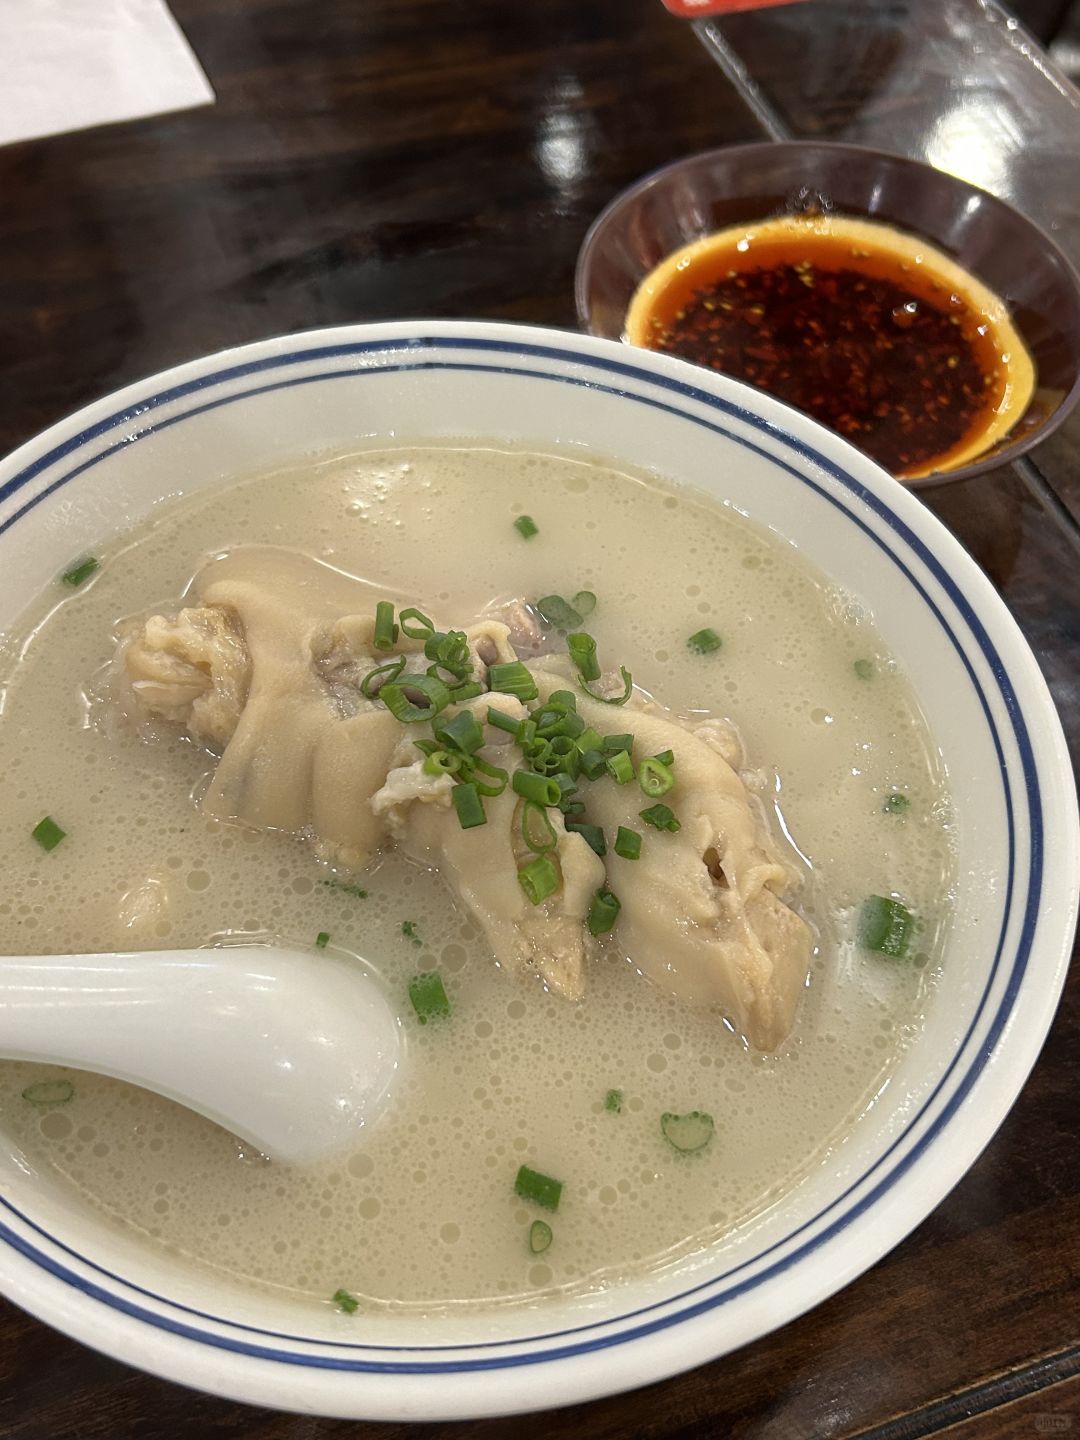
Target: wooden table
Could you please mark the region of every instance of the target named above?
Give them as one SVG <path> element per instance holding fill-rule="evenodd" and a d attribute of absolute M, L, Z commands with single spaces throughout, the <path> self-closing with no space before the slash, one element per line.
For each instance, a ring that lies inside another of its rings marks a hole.
<path fill-rule="evenodd" d="M 122 384 L 195 355 L 275 333 L 401 315 L 493 317 L 573 326 L 571 273 L 589 219 L 621 187 L 652 167 L 692 150 L 761 137 L 760 121 L 686 27 L 649 0 L 318 0 L 175 0 L 174 9 L 219 95 L 216 107 L 0 149 L 0 448 L 7 449 L 78 406 Z M 744 1351 L 633 1395 L 522 1419 L 432 1427 L 433 1437 L 722 1437 L 994 1440 L 1080 1431 L 1080 1167 L 1076 1156 L 1080 1055 L 1080 977 L 1074 976 L 1040 1062 L 1002 1130 L 960 1186 L 892 1255 L 816 1311 Z M 96 1355 L 0 1302 L 0 1435 L 6 1440 L 195 1440 L 233 1435 L 266 1439 L 404 1434 L 405 1425 L 351 1425 L 257 1411 L 187 1392 Z M 1077 646 L 1080 629 L 1080 428 L 1074 425 L 1039 455 L 1049 487 L 1009 472 L 927 493 L 928 502 L 985 567 L 1023 628 L 1051 683 L 1075 753 L 1080 753 Z"/>

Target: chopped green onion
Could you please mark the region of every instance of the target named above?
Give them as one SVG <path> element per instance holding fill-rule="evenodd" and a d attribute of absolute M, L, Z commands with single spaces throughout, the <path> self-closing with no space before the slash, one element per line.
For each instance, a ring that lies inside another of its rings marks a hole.
<path fill-rule="evenodd" d="M 30 1104 L 41 1106 L 48 1106 L 69 1103 L 74 1095 L 74 1085 L 68 1079 L 38 1081 L 21 1091 L 22 1098 Z"/>
<path fill-rule="evenodd" d="M 487 817 L 477 784 L 473 782 L 467 782 L 455 786 L 451 797 L 461 829 L 475 828 L 487 824 Z"/>
<path fill-rule="evenodd" d="M 561 1196 L 562 1182 L 522 1164 L 517 1173 L 514 1188 L 517 1195 L 548 1210 L 557 1211 Z"/>
<path fill-rule="evenodd" d="M 608 734 L 603 739 L 601 747 L 605 754 L 614 754 L 620 752 L 631 754 L 634 740 L 633 733 Z"/>
<path fill-rule="evenodd" d="M 902 814 L 910 808 L 910 799 L 901 792 L 892 792 L 886 799 L 882 808 L 885 813 Z"/>
<path fill-rule="evenodd" d="M 590 591 L 584 590 L 576 593 L 572 600 L 573 607 L 578 611 L 582 618 L 585 618 L 595 610 L 597 602 L 596 594 Z"/>
<path fill-rule="evenodd" d="M 876 672 L 873 663 L 869 659 L 861 658 L 853 661 L 853 669 L 856 676 L 861 680 L 868 681 L 874 678 Z"/>
<path fill-rule="evenodd" d="M 587 919 L 589 931 L 594 936 L 598 936 L 611 930 L 614 925 L 622 904 L 611 891 L 602 887 L 594 896 Z"/>
<path fill-rule="evenodd" d="M 693 652 L 700 655 L 712 653 L 720 649 L 722 645 L 722 639 L 715 630 L 707 627 L 687 637 L 687 647 Z"/>
<path fill-rule="evenodd" d="M 553 1238 L 552 1228 L 545 1222 L 541 1220 L 535 1220 L 530 1227 L 528 1241 L 530 1253 L 535 1254 L 542 1254 L 550 1248 Z"/>
<path fill-rule="evenodd" d="M 475 698 L 485 693 L 485 686 L 476 680 L 470 680 L 451 689 L 450 699 L 452 704 L 460 704 Z"/>
<path fill-rule="evenodd" d="M 394 660 L 374 668 L 365 675 L 360 685 L 361 694 L 370 699 L 375 697 L 381 685 L 397 679 L 405 668 L 406 660 L 404 656 L 399 656 Z"/>
<path fill-rule="evenodd" d="M 538 527 L 530 516 L 522 514 L 514 522 L 514 527 L 522 537 L 527 540 L 539 533 Z"/>
<path fill-rule="evenodd" d="M 560 808 L 563 804 L 569 795 L 576 793 L 576 778 L 565 772 L 560 772 L 553 777 L 560 788 L 561 793 L 559 802 Z"/>
<path fill-rule="evenodd" d="M 518 880 L 530 903 L 536 906 L 559 889 L 560 881 L 559 872 L 549 855 L 542 855 L 518 870 Z"/>
<path fill-rule="evenodd" d="M 425 640 L 435 632 L 434 622 L 422 612 L 415 608 L 402 609 L 399 615 L 400 630 L 407 638 Z M 410 626 L 409 621 L 417 622 Z"/>
<path fill-rule="evenodd" d="M 330 939 L 330 933 L 324 931 L 318 933 L 315 943 L 316 947 L 320 949 L 325 949 Z"/>
<path fill-rule="evenodd" d="M 650 825 L 660 830 L 674 833 L 681 829 L 681 824 L 669 807 L 661 802 L 639 812 L 640 818 Z"/>
<path fill-rule="evenodd" d="M 528 849 L 539 855 L 557 847 L 557 835 L 545 808 L 531 801 L 525 801 L 522 808 L 521 823 L 521 831 L 523 840 Z"/>
<path fill-rule="evenodd" d="M 411 978 L 408 983 L 409 998 L 420 1023 L 425 1024 L 434 1019 L 447 1017 L 450 1013 L 450 1007 L 441 976 L 437 971 L 419 973 Z"/>
<path fill-rule="evenodd" d="M 439 721 L 433 725 L 433 733 L 436 739 L 449 748 L 454 748 L 468 755 L 472 755 L 483 746 L 484 740 L 482 728 L 472 713 L 466 710 L 458 713 L 452 719 Z"/>
<path fill-rule="evenodd" d="M 562 632 L 576 629 L 582 623 L 583 615 L 560 596 L 556 595 L 549 595 L 535 601 L 534 608 L 546 622 Z"/>
<path fill-rule="evenodd" d="M 332 1303 L 336 1304 L 342 1312 L 350 1315 L 356 1312 L 359 1307 L 359 1303 L 357 1299 L 344 1289 L 338 1289 L 332 1297 Z"/>
<path fill-rule="evenodd" d="M 520 769 L 514 772 L 511 782 L 513 790 L 525 799 L 543 806 L 557 805 L 562 793 L 559 784 L 553 779 Z"/>
<path fill-rule="evenodd" d="M 545 703 L 546 708 L 556 710 L 564 714 L 576 712 L 577 706 L 577 698 L 571 690 L 558 690 L 552 692 Z"/>
<path fill-rule="evenodd" d="M 621 1113 L 623 1102 L 623 1092 L 619 1089 L 609 1089 L 606 1093 L 604 1100 L 604 1111 L 612 1113 Z"/>
<path fill-rule="evenodd" d="M 560 803 L 559 807 L 564 816 L 577 816 L 583 814 L 586 808 L 584 802 L 577 799 L 572 799 L 568 796 L 564 796 Z"/>
<path fill-rule="evenodd" d="M 426 639 L 424 645 L 425 657 L 435 662 L 435 669 L 441 668 L 447 671 L 458 681 L 463 681 L 469 676 L 472 666 L 467 637 L 464 632 L 455 630 L 447 633 L 433 631 Z M 433 673 L 430 667 L 428 673 Z"/>
<path fill-rule="evenodd" d="M 343 882 L 335 878 L 328 878 L 321 881 L 323 885 L 340 890 L 345 893 L 356 898 L 364 899 L 368 898 L 368 891 L 357 885 Z"/>
<path fill-rule="evenodd" d="M 626 859 L 637 860 L 640 856 L 642 841 L 641 833 L 620 825 L 617 830 L 614 848 L 616 854 Z"/>
<path fill-rule="evenodd" d="M 522 749 L 527 751 L 536 740 L 537 728 L 535 721 L 526 715 L 518 724 L 515 738 L 517 743 Z"/>
<path fill-rule="evenodd" d="M 453 775 L 460 771 L 464 758 L 460 753 L 451 753 L 444 749 L 436 749 L 426 756 L 421 768 L 424 774 L 438 776 L 446 774 Z"/>
<path fill-rule="evenodd" d="M 581 757 L 572 740 L 569 736 L 559 736 L 552 740 L 550 754 L 559 767 L 559 772 L 575 780 L 579 775 L 581 767 Z"/>
<path fill-rule="evenodd" d="M 489 707 L 487 713 L 487 722 L 494 727 L 510 734 L 516 735 L 520 721 L 493 707 Z"/>
<path fill-rule="evenodd" d="M 398 627 L 394 622 L 394 605 L 388 601 L 379 601 L 376 607 L 376 616 L 373 643 L 376 649 L 385 650 L 391 649 L 398 639 Z"/>
<path fill-rule="evenodd" d="M 573 821 L 566 821 L 565 825 L 566 831 L 580 834 L 586 841 L 598 856 L 603 857 L 606 853 L 606 841 L 602 827 L 597 825 Z"/>
<path fill-rule="evenodd" d="M 661 764 L 670 767 L 674 764 L 674 754 L 672 750 L 668 749 L 652 757 Z"/>
<path fill-rule="evenodd" d="M 410 920 L 402 923 L 401 928 L 402 935 L 418 947 L 422 945 L 422 941 L 417 932 L 416 922 Z"/>
<path fill-rule="evenodd" d="M 486 797 L 495 797 L 503 793 L 509 781 L 509 774 L 507 770 L 490 764 L 475 755 L 471 761 L 471 779 L 479 794 Z"/>
<path fill-rule="evenodd" d="M 865 899 L 860 911 L 858 923 L 858 944 L 863 948 L 884 954 L 894 958 L 903 956 L 907 950 L 914 923 L 914 916 L 903 903 L 890 897 L 871 895 Z"/>
<path fill-rule="evenodd" d="M 523 703 L 536 699 L 539 694 L 534 678 L 523 663 L 519 661 L 495 663 L 488 667 L 488 682 L 491 690 L 513 695 Z"/>
<path fill-rule="evenodd" d="M 575 743 L 578 749 L 584 754 L 590 751 L 597 751 L 602 750 L 604 737 L 593 728 L 588 727 L 575 737 Z"/>
<path fill-rule="evenodd" d="M 63 573 L 61 577 L 63 583 L 73 588 L 80 587 L 99 567 L 99 562 L 94 556 L 87 556 L 75 564 Z"/>
<path fill-rule="evenodd" d="M 619 751 L 607 757 L 606 762 L 606 771 L 620 784 L 626 784 L 634 778 L 634 767 L 629 754 L 625 751 Z"/>
<path fill-rule="evenodd" d="M 674 785 L 674 778 L 668 766 L 655 757 L 647 757 L 641 761 L 638 772 L 639 787 L 649 798 L 656 799 L 668 793 Z"/>
<path fill-rule="evenodd" d="M 582 755 L 581 764 L 581 770 L 589 780 L 596 780 L 606 772 L 607 756 L 598 750 L 590 750 Z"/>
<path fill-rule="evenodd" d="M 592 636 L 584 632 L 568 634 L 567 639 L 568 651 L 578 670 L 582 681 L 594 681 L 600 678 L 602 671 L 596 656 L 597 642 Z"/>
<path fill-rule="evenodd" d="M 704 1149 L 714 1137 L 715 1125 L 712 1116 L 705 1112 L 693 1111 L 682 1115 L 664 1112 L 661 1117 L 660 1128 L 665 1138 L 672 1147 L 682 1153 L 693 1153 Z"/>
<path fill-rule="evenodd" d="M 410 675 L 407 680 L 387 682 L 379 689 L 377 697 L 401 723 L 410 724 L 431 720 L 445 708 L 450 700 L 450 691 L 442 681 L 430 675 Z M 426 708 L 413 701 L 410 692 L 419 695 L 428 702 Z"/>
<path fill-rule="evenodd" d="M 46 816 L 31 830 L 31 836 L 45 851 L 52 851 L 65 837 L 66 833 L 50 816 Z"/>
<path fill-rule="evenodd" d="M 632 674 L 624 666 L 620 666 L 620 673 L 624 687 L 622 695 L 613 696 L 604 696 L 597 693 L 587 684 L 583 683 L 582 687 L 589 696 L 600 703 L 617 706 L 624 705 L 631 697 L 633 690 Z"/>

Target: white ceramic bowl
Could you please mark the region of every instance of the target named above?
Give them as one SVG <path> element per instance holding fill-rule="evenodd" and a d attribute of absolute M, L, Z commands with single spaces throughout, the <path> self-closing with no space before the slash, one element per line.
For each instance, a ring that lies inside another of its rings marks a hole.
<path fill-rule="evenodd" d="M 819 1173 L 756 1223 L 665 1275 L 525 1310 L 476 1312 L 427 1319 L 369 1315 L 362 1326 L 326 1309 L 312 1313 L 227 1284 L 109 1229 L 0 1143 L 0 1288 L 18 1304 L 93 1347 L 177 1381 L 263 1405 L 345 1417 L 428 1419 L 505 1413 L 570 1403 L 651 1382 L 718 1356 L 803 1313 L 875 1262 L 926 1216 L 972 1164 L 1012 1104 L 1038 1052 L 1058 1000 L 1073 934 L 1079 852 L 1074 785 L 1060 726 L 1034 658 L 989 582 L 934 517 L 877 466 L 821 427 L 751 389 L 659 355 L 561 332 L 466 322 L 408 323 L 331 330 L 272 340 L 188 364 L 98 402 L 29 443 L 0 467 L 0 627 L 77 554 L 143 515 L 159 498 L 372 436 L 470 436 L 585 447 L 719 496 L 796 543 L 815 564 L 871 607 L 883 638 L 910 675 L 948 768 L 957 817 L 960 887 L 942 981 L 923 1033 L 903 1059 L 884 1098 L 856 1128 L 830 1173 Z"/>

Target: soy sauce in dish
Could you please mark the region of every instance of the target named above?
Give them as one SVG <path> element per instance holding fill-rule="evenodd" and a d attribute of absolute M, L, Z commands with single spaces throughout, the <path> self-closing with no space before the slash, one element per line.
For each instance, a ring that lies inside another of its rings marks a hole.
<path fill-rule="evenodd" d="M 856 444 L 899 478 L 914 478 L 966 464 L 1005 436 L 1026 408 L 1033 389 L 1033 366 L 1001 300 L 948 258 L 922 242 L 883 225 L 834 217 L 784 217 L 757 225 L 735 227 L 690 245 L 664 261 L 640 286 L 627 318 L 627 339 L 743 379 L 811 415 Z"/>

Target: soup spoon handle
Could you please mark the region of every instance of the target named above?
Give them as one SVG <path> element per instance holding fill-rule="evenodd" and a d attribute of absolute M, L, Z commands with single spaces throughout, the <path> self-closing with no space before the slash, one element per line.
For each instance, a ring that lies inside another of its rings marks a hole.
<path fill-rule="evenodd" d="M 153 1090 L 206 1116 L 274 1157 L 303 1162 L 347 1145 L 379 1112 L 401 1060 L 401 1028 L 371 971 L 362 963 L 276 946 L 231 946 L 218 949 L 68 956 L 0 957 L 0 1057 L 89 1070 Z"/>

